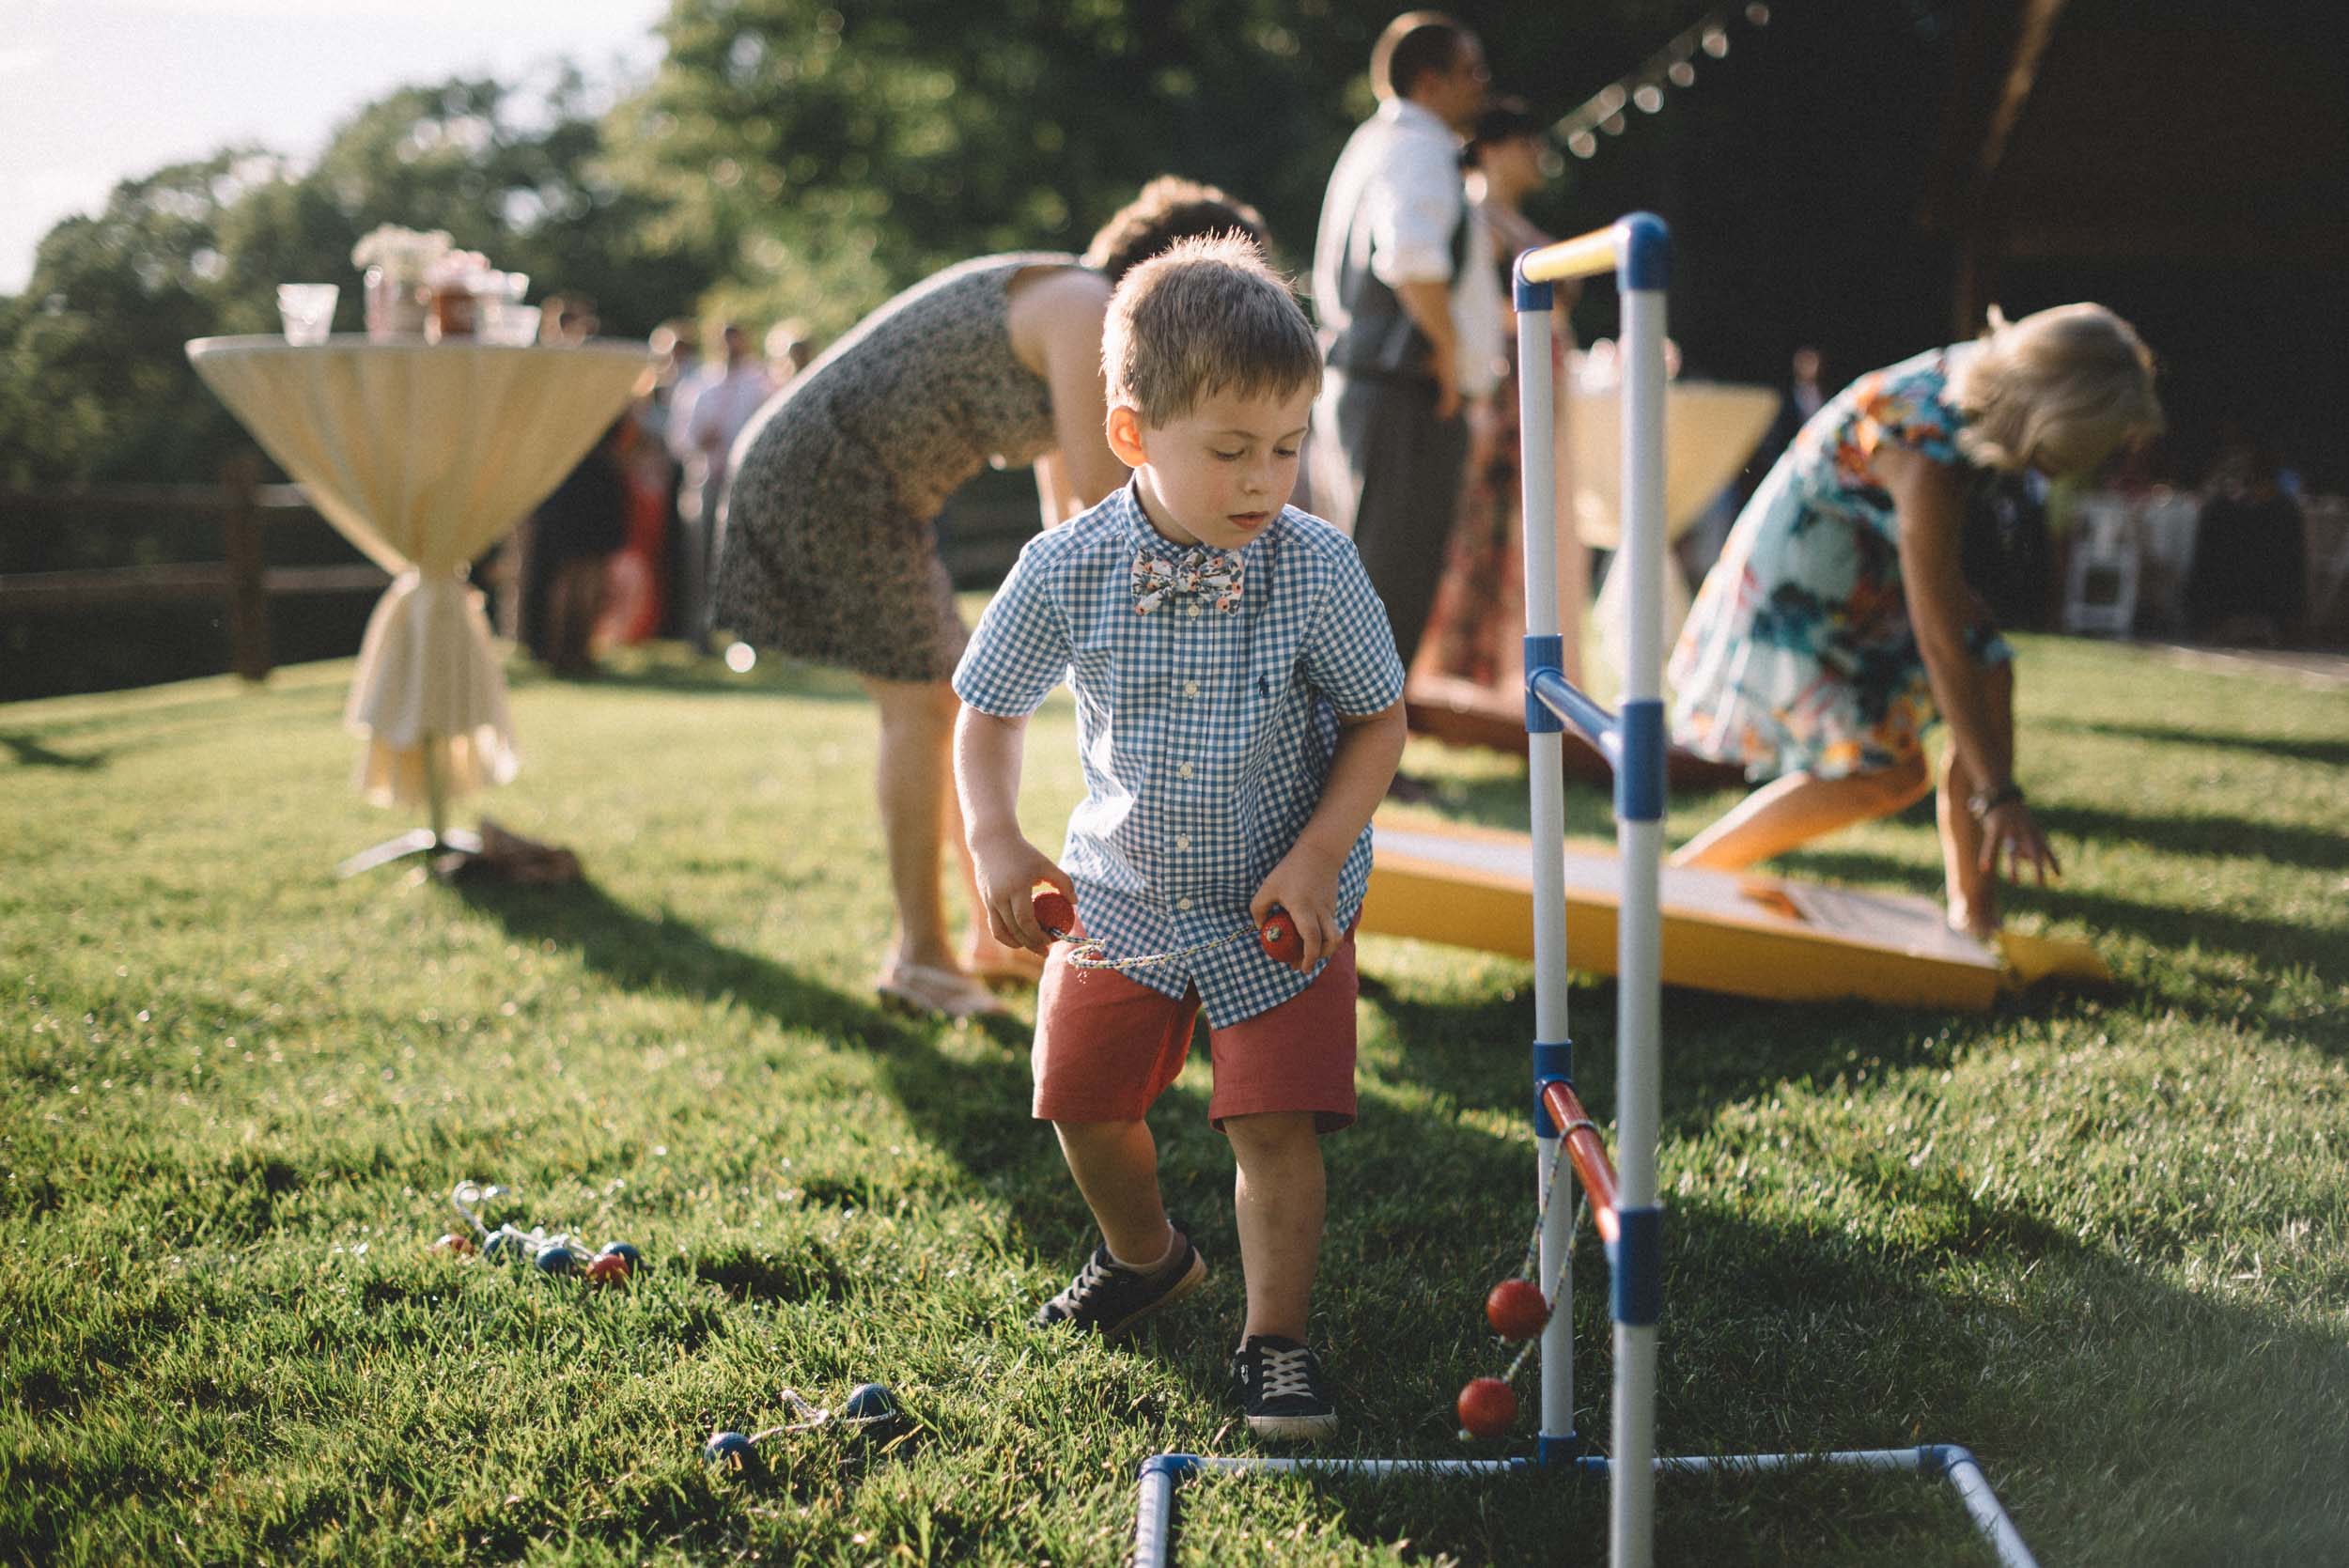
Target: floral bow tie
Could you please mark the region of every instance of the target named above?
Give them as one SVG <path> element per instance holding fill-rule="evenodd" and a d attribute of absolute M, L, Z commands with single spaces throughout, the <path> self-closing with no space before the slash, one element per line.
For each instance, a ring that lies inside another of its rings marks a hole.
<path fill-rule="evenodd" d="M 1242 604 L 1244 564 L 1239 552 L 1218 551 L 1200 546 L 1188 549 L 1174 561 L 1157 556 L 1144 550 L 1138 552 L 1130 577 L 1136 614 L 1148 614 L 1170 598 L 1189 594 L 1211 598 L 1216 611 L 1226 613 L 1237 613 Z"/>

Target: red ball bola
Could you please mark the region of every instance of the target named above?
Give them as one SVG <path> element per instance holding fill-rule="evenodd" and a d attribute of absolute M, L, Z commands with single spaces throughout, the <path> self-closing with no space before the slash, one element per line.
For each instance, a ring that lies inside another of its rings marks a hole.
<path fill-rule="evenodd" d="M 1473 1437 L 1490 1439 L 1503 1436 L 1515 1421 L 1517 1405 L 1517 1396 L 1506 1383 L 1498 1378 L 1479 1377 L 1464 1387 L 1457 1400 L 1456 1412 L 1461 1427 Z"/>
<path fill-rule="evenodd" d="M 1304 955 L 1304 946 L 1300 933 L 1293 920 L 1284 909 L 1276 905 L 1259 932 L 1260 944 L 1267 955 L 1277 962 L 1294 967 L 1300 963 Z"/>
<path fill-rule="evenodd" d="M 433 1245 L 434 1250 L 454 1255 L 469 1255 L 475 1251 L 475 1246 L 471 1238 L 460 1234 L 451 1233 L 443 1234 Z"/>
<path fill-rule="evenodd" d="M 1550 1305 L 1532 1282 L 1522 1278 L 1507 1280 L 1496 1285 L 1486 1297 L 1486 1310 L 1490 1325 L 1504 1340 L 1515 1342 L 1530 1339 L 1541 1332 L 1550 1314 Z"/>
<path fill-rule="evenodd" d="M 1056 889 L 1046 888 L 1032 893 L 1032 908 L 1036 923 L 1051 937 L 1066 938 L 1075 930 L 1076 923 L 1074 907 L 1069 898 Z"/>
<path fill-rule="evenodd" d="M 630 1260 L 624 1256 L 609 1252 L 597 1255 L 586 1266 L 585 1277 L 590 1283 L 625 1283 L 631 1273 Z"/>

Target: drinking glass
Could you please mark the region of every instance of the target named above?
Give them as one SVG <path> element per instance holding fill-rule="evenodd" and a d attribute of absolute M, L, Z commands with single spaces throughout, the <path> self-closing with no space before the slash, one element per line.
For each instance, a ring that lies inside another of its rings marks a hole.
<path fill-rule="evenodd" d="M 477 301 L 480 337 L 485 343 L 508 346 L 531 346 L 538 340 L 541 313 L 537 307 L 502 300 Z"/>
<path fill-rule="evenodd" d="M 324 343 L 330 334 L 339 289 L 334 284 L 286 284 L 278 286 L 277 294 L 285 339 L 290 344 L 312 345 Z"/>

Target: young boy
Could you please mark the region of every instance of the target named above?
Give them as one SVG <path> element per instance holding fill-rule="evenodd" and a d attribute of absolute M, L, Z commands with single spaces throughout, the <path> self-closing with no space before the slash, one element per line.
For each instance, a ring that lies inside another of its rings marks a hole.
<path fill-rule="evenodd" d="M 1206 1013 L 1216 1075 L 1208 1119 L 1232 1145 L 1248 1319 L 1233 1370 L 1252 1429 L 1272 1438 L 1320 1438 L 1337 1422 L 1316 1359 L 1304 1342 L 1325 1205 L 1319 1137 L 1353 1121 L 1356 980 L 1352 932 L 1369 873 L 1369 824 L 1404 746 L 1403 672 L 1384 613 L 1349 541 L 1323 521 L 1286 506 L 1321 370 L 1317 342 L 1287 287 L 1248 241 L 1228 236 L 1185 241 L 1132 271 L 1112 297 L 1104 334 L 1108 442 L 1134 478 L 1092 510 L 1031 542 L 988 610 L 957 669 L 957 775 L 980 891 L 996 940 L 1048 951 L 1030 896 L 1042 881 L 1073 897 L 1081 928 L 1114 958 L 1174 954 L 1174 961 L 1118 971 L 1072 971 L 1066 948 L 1050 948 L 1034 1048 L 1034 1116 L 1053 1123 L 1075 1182 L 1103 1232 L 1103 1246 L 1035 1319 L 1116 1336 L 1198 1286 L 1206 1265 L 1163 1206 L 1146 1110 L 1180 1072 L 1197 1012 Z M 1023 837 L 1015 814 L 1025 719 L 1066 675 L 1075 692 L 1086 797 L 1070 819 L 1063 869 Z M 1295 921 L 1305 949 L 1294 970 L 1268 957 L 1251 933 L 1277 904 Z"/>

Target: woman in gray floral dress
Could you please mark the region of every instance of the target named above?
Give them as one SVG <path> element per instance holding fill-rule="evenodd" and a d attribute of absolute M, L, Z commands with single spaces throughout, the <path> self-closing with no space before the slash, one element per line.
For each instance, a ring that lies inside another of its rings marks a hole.
<path fill-rule="evenodd" d="M 1098 502 L 1127 478 L 1106 443 L 1099 334 L 1110 292 L 1126 271 L 1182 237 L 1237 230 L 1266 242 L 1255 211 L 1209 187 L 1162 177 L 1097 234 L 1084 257 L 1047 252 L 985 256 L 949 269 L 891 300 L 842 338 L 761 411 L 739 438 L 719 551 L 714 619 L 758 647 L 858 673 L 881 711 L 877 787 L 887 845 L 898 931 L 876 986 L 885 1001 L 960 1017 L 1003 1008 L 978 979 L 1034 977 L 1033 955 L 993 945 L 981 914 L 959 958 L 950 947 L 938 876 L 943 841 L 963 849 L 948 772 L 956 701 L 947 681 L 967 638 L 937 546 L 935 520 L 948 496 L 987 466 L 1033 466 L 1048 528 Z M 976 910 L 967 855 L 960 855 L 962 880 Z"/>

